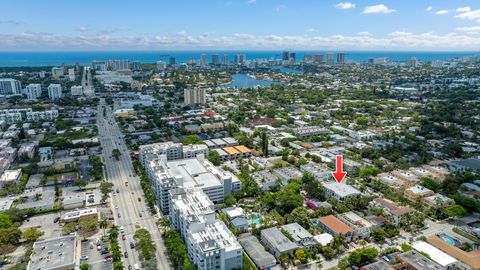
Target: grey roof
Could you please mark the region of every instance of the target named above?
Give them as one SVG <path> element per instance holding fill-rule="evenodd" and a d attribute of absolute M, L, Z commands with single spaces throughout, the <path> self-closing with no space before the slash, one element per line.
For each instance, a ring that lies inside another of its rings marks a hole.
<path fill-rule="evenodd" d="M 238 144 L 238 141 L 235 139 L 231 137 L 227 137 L 222 139 L 229 144 Z"/>
<path fill-rule="evenodd" d="M 238 228 L 248 227 L 248 220 L 244 217 L 239 217 L 232 219 L 230 222 L 233 227 Z"/>
<path fill-rule="evenodd" d="M 281 253 L 290 251 L 295 249 L 298 248 L 298 245 L 289 240 L 278 228 L 274 227 L 266 229 L 265 229 L 261 231 L 262 239 L 264 239 L 268 242 L 269 242 L 271 246 L 278 250 Z"/>
<path fill-rule="evenodd" d="M 295 242 L 302 242 L 306 240 L 307 242 L 311 242 L 311 244 L 315 244 L 314 243 L 313 235 L 297 223 L 292 223 L 284 225 L 281 228 L 289 232 Z"/>
<path fill-rule="evenodd" d="M 478 158 L 470 158 L 468 159 L 456 160 L 450 161 L 451 163 L 464 167 L 474 170 L 480 170 L 480 159 Z"/>
<path fill-rule="evenodd" d="M 428 270 L 441 270 L 446 269 L 437 263 L 424 256 L 420 253 L 414 250 L 412 250 L 398 255 L 397 257 L 401 260 L 407 262 L 413 266 L 417 269 Z"/>
<path fill-rule="evenodd" d="M 362 269 L 367 270 L 387 270 L 394 269 L 386 262 L 382 260 L 379 260 L 379 261 L 366 265 L 362 266 Z"/>
<path fill-rule="evenodd" d="M 75 233 L 72 235 L 68 235 L 35 242 L 33 246 L 33 251 L 26 270 L 35 270 L 42 269 L 40 270 L 57 269 L 73 269 L 75 265 L 76 249 L 76 242 L 77 238 Z"/>
<path fill-rule="evenodd" d="M 325 188 L 333 192 L 339 196 L 342 197 L 346 197 L 354 195 L 360 195 L 361 193 L 360 191 L 353 187 L 349 185 L 342 183 L 343 184 L 339 184 L 336 182 L 332 181 L 324 184 L 323 185 Z"/>
<path fill-rule="evenodd" d="M 250 236 L 240 238 L 239 241 L 242 246 L 249 257 L 253 260 L 257 267 L 262 269 L 265 268 L 276 265 L 276 261 L 275 257 L 264 249 L 264 248 L 255 236 L 250 235 Z"/>

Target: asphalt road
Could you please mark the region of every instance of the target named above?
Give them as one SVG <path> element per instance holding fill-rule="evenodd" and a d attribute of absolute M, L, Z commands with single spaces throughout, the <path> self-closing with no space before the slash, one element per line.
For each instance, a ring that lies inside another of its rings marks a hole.
<path fill-rule="evenodd" d="M 121 132 L 116 123 L 111 109 L 107 106 L 106 118 L 103 114 L 103 109 L 105 105 L 104 99 L 101 99 L 100 104 L 98 108 L 97 121 L 99 136 L 102 146 L 107 176 L 107 180 L 114 184 L 111 202 L 116 225 L 125 229 L 126 240 L 119 240 L 122 248 L 122 253 L 128 251 L 128 258 L 123 258 L 125 269 L 128 269 L 128 265 L 134 266 L 134 264 L 141 265 L 137 251 L 130 248 L 130 242 L 134 241 L 133 236 L 135 231 L 140 228 L 145 228 L 151 233 L 157 249 L 157 269 L 173 269 L 170 265 L 168 258 L 165 256 L 166 250 L 157 227 L 155 224 L 159 217 L 151 215 L 145 202 L 144 195 L 140 185 L 139 179 L 136 175 L 131 161 L 129 152 L 126 146 Z M 119 149 L 122 154 L 118 161 L 112 156 L 112 149 Z M 119 193 L 115 192 L 118 188 Z"/>

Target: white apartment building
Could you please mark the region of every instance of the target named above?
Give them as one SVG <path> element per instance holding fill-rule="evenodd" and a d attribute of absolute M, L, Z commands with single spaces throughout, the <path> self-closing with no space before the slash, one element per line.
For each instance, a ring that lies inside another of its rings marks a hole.
<path fill-rule="evenodd" d="M 47 89 L 48 89 L 48 93 L 49 99 L 55 100 L 54 99 L 60 98 L 63 96 L 62 93 L 62 88 L 60 84 L 50 84 Z"/>
<path fill-rule="evenodd" d="M 140 146 L 139 151 L 139 159 L 141 163 L 145 168 L 146 164 L 146 160 L 150 160 L 157 159 L 162 155 L 166 155 L 168 161 L 173 160 L 196 157 L 196 156 L 201 154 L 207 157 L 208 153 L 208 146 L 203 144 L 195 145 L 184 145 L 180 143 L 174 143 L 170 141 L 168 142 L 145 145 Z"/>
<path fill-rule="evenodd" d="M 21 108 L 19 109 L 14 109 L 0 110 L 0 120 L 2 120 L 9 124 L 15 123 L 19 121 L 27 121 L 32 122 L 42 120 L 48 120 L 50 121 L 56 119 L 59 115 L 57 110 L 36 111 L 32 111 L 32 108 Z"/>
<path fill-rule="evenodd" d="M 0 78 L 0 95 L 12 95 L 19 94 L 21 91 L 21 85 L 20 81 L 14 79 L 8 78 Z"/>
<path fill-rule="evenodd" d="M 83 87 L 81 86 L 72 86 L 70 90 L 71 90 L 71 95 L 74 96 L 82 96 L 83 94 Z"/>
<path fill-rule="evenodd" d="M 332 198 L 338 201 L 343 201 L 350 197 L 356 196 L 360 196 L 362 194 L 360 191 L 353 187 L 349 185 L 343 183 L 339 184 L 334 181 L 330 181 L 332 182 L 323 183 L 324 191 L 326 197 L 328 198 Z"/>
<path fill-rule="evenodd" d="M 64 76 L 65 75 L 65 71 L 63 67 L 52 67 L 51 72 L 52 79 L 53 78 L 57 78 L 57 79 Z"/>
<path fill-rule="evenodd" d="M 191 89 L 184 89 L 184 104 L 186 105 L 205 104 L 206 104 L 206 89 L 202 88 L 195 88 Z"/>
<path fill-rule="evenodd" d="M 42 84 L 28 84 L 25 89 L 25 93 L 27 97 L 27 99 L 31 100 L 35 100 L 39 98 L 40 97 L 42 92 L 41 85 Z"/>
<path fill-rule="evenodd" d="M 179 231 L 185 241 L 190 259 L 196 265 L 199 270 L 229 270 L 242 268 L 242 248 L 234 236 L 223 222 L 216 219 L 213 203 L 209 199 L 202 191 L 195 189 L 176 189 L 171 191 L 171 209 L 169 217 L 174 228 Z"/>
<path fill-rule="evenodd" d="M 46 121 L 51 121 L 56 119 L 59 115 L 58 110 L 46 110 L 44 111 L 34 111 L 28 112 L 27 111 L 25 120 L 29 122 Z"/>
<path fill-rule="evenodd" d="M 163 155 L 158 158 L 148 161 L 145 167 L 150 182 L 159 205 L 163 213 L 168 213 L 169 209 L 169 191 L 178 188 L 194 188 L 202 190 L 214 203 L 220 203 L 224 201 L 224 196 L 240 190 L 241 188 L 241 183 L 239 179 L 231 173 L 220 168 L 215 167 L 210 161 L 204 159 L 203 155 L 199 155 L 195 158 L 181 159 L 168 161 L 166 155 Z"/>

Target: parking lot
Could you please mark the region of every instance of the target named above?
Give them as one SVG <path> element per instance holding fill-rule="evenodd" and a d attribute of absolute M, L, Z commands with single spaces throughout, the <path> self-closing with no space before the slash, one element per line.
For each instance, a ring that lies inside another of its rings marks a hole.
<path fill-rule="evenodd" d="M 112 261 L 110 260 L 105 261 L 104 257 L 106 254 L 102 255 L 100 250 L 97 250 L 96 239 L 97 238 L 91 238 L 86 241 L 82 241 L 81 244 L 81 258 L 85 258 L 88 257 L 88 259 L 82 260 L 82 263 L 85 262 L 89 264 L 91 270 L 107 270 L 112 269 Z M 104 243 L 102 246 L 105 245 Z"/>
<path fill-rule="evenodd" d="M 29 221 L 25 221 L 20 227 L 22 231 L 30 227 L 36 227 L 40 229 L 40 230 L 44 232 L 43 238 L 45 239 L 53 237 L 57 237 L 62 235 L 62 228 L 60 227 L 58 222 L 56 223 L 53 222 L 55 218 L 62 215 L 59 213 L 51 213 L 53 214 L 48 214 L 37 216 L 29 217 Z"/>

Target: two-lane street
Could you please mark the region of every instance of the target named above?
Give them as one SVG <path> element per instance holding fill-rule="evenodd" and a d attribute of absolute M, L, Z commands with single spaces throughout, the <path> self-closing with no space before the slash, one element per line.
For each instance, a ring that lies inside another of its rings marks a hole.
<path fill-rule="evenodd" d="M 100 139 L 103 149 L 103 153 L 106 168 L 107 180 L 114 184 L 111 200 L 116 225 L 124 229 L 126 240 L 120 240 L 122 252 L 128 251 L 128 258 L 123 258 L 126 269 L 130 264 L 132 267 L 136 264 L 140 265 L 139 255 L 136 250 L 130 248 L 130 243 L 134 241 L 133 236 L 136 230 L 142 228 L 146 229 L 151 233 L 157 249 L 157 269 L 171 269 L 169 262 L 165 254 L 165 248 L 159 232 L 156 226 L 157 216 L 151 215 L 145 202 L 144 195 L 130 159 L 130 155 L 123 139 L 123 136 L 115 121 L 112 110 L 105 103 L 103 98 L 98 108 L 97 121 Z M 119 160 L 112 156 L 112 151 L 117 148 L 121 153 Z M 106 108 L 106 117 L 104 117 L 104 108 Z"/>

